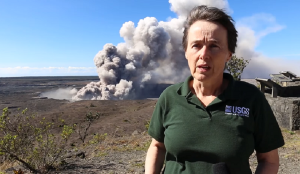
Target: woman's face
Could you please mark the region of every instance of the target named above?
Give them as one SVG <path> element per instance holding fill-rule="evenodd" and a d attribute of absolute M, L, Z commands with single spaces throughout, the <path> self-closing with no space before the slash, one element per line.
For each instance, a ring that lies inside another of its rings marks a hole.
<path fill-rule="evenodd" d="M 218 80 L 223 77 L 223 73 L 226 62 L 231 59 L 232 53 L 228 50 L 227 35 L 227 31 L 222 25 L 215 23 L 203 20 L 199 20 L 192 24 L 188 32 L 187 41 L 187 46 L 185 54 L 191 73 L 195 80 L 198 80 L 203 82 L 209 80 Z"/>

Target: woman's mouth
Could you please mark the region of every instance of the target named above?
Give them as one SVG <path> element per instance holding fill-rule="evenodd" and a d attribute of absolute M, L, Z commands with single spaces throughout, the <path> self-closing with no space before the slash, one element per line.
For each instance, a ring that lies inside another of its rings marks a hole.
<path fill-rule="evenodd" d="M 199 65 L 201 66 L 197 66 L 197 69 L 201 72 L 206 72 L 210 70 L 212 68 L 210 66 L 206 65 Z"/>

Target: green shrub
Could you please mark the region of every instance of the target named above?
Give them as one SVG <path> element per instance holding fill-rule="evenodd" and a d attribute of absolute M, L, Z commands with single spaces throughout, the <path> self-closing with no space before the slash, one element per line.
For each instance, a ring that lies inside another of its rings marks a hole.
<path fill-rule="evenodd" d="M 53 122 L 47 122 L 45 118 L 39 118 L 33 115 L 27 116 L 27 109 L 23 110 L 20 114 L 13 115 L 9 112 L 8 108 L 4 108 L 1 116 L 0 117 L 0 156 L 5 156 L 5 158 L 12 161 L 16 161 L 20 163 L 29 170 L 34 173 L 47 173 L 51 169 L 56 167 L 63 159 L 67 151 L 67 143 L 70 137 L 73 132 L 73 126 L 69 126 L 65 125 L 60 128 L 55 126 Z M 54 129 L 61 129 L 60 137 L 54 137 Z"/>
<path fill-rule="evenodd" d="M 85 116 L 85 118 L 77 125 L 73 125 L 77 128 L 76 129 L 77 134 L 78 132 L 79 138 L 82 142 L 84 145 L 85 141 L 85 140 L 88 135 L 88 131 L 92 123 L 96 120 L 100 118 L 100 113 L 98 112 L 96 112 L 96 114 L 91 113 L 93 112 L 88 112 Z"/>
<path fill-rule="evenodd" d="M 107 133 L 102 134 L 98 134 L 98 133 L 94 135 L 92 139 L 92 140 L 89 141 L 90 144 L 96 144 L 100 143 L 106 139 L 107 135 Z"/>

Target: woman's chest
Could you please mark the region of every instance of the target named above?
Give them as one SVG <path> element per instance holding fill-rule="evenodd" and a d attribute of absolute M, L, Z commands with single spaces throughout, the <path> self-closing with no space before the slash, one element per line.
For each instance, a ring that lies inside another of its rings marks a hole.
<path fill-rule="evenodd" d="M 196 155 L 210 154 L 217 160 L 223 159 L 224 160 L 230 159 L 239 156 L 249 157 L 253 151 L 254 147 L 254 140 L 253 136 L 254 126 L 254 122 L 251 115 L 243 115 L 248 110 L 244 107 L 233 108 L 232 112 L 233 113 L 229 113 L 228 104 L 223 103 L 216 108 L 205 108 L 194 105 L 178 105 L 173 107 L 168 111 L 164 125 L 165 129 L 165 138 L 164 142 L 168 152 L 178 157 L 183 156 L 188 152 L 192 152 Z"/>

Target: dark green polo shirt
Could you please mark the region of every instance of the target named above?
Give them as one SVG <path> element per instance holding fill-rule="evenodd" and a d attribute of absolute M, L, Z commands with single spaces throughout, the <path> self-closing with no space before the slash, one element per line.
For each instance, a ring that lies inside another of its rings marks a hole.
<path fill-rule="evenodd" d="M 212 173 L 212 165 L 221 162 L 225 162 L 232 174 L 251 174 L 249 163 L 249 156 L 253 153 L 254 149 L 258 152 L 264 153 L 280 147 L 284 145 L 283 138 L 279 127 L 271 109 L 263 94 L 253 85 L 239 81 L 234 81 L 231 75 L 224 73 L 224 78 L 229 80 L 228 86 L 223 93 L 218 96 L 215 100 L 206 107 L 204 107 L 195 95 L 190 90 L 188 84 L 192 77 L 187 78 L 185 82 L 173 85 L 167 88 L 161 95 L 156 105 L 151 121 L 148 134 L 158 141 L 164 143 L 166 148 L 166 163 L 164 173 L 169 174 L 188 173 L 207 174 Z"/>

